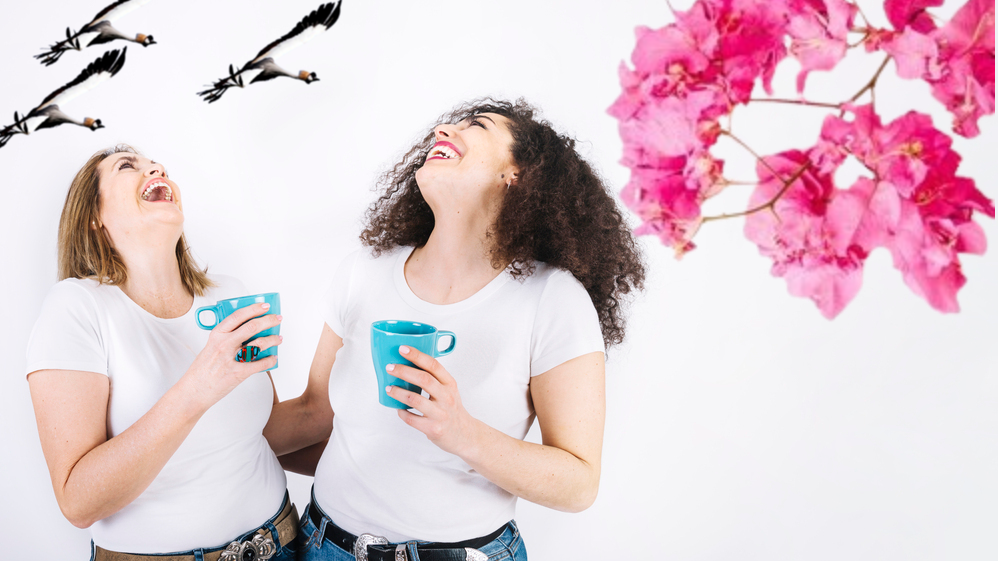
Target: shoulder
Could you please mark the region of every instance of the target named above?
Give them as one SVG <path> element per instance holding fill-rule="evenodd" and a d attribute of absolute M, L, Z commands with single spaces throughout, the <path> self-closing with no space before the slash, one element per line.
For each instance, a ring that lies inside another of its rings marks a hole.
<path fill-rule="evenodd" d="M 51 306 L 70 308 L 97 308 L 97 296 L 112 286 L 108 285 L 102 285 L 93 279 L 67 278 L 57 283 L 50 288 L 45 298 L 44 306 L 47 308 Z"/>
<path fill-rule="evenodd" d="M 382 251 L 378 256 L 373 253 L 371 248 L 362 248 L 355 251 L 348 255 L 343 262 L 351 262 L 357 265 L 364 266 L 375 266 L 393 263 L 403 254 L 407 255 L 411 253 L 414 248 L 410 246 L 400 246 L 386 251 Z"/>
<path fill-rule="evenodd" d="M 367 274 L 380 274 L 386 269 L 390 270 L 403 254 L 407 255 L 412 252 L 412 247 L 404 246 L 385 251 L 375 256 L 370 248 L 361 248 L 346 255 L 341 261 L 334 272 L 338 275 L 358 273 L 362 275 Z"/>
<path fill-rule="evenodd" d="M 569 271 L 548 265 L 547 263 L 537 262 L 534 271 L 527 280 L 528 283 L 532 282 L 539 288 L 543 297 L 557 294 L 577 298 L 584 296 L 586 300 L 592 301 L 583 284 Z"/>

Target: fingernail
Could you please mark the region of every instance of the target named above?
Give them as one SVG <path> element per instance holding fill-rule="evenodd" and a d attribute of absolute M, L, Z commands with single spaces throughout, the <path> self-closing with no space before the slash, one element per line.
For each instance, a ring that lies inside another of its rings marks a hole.
<path fill-rule="evenodd" d="M 265 311 L 271 307 L 270 304 L 266 303 L 265 302 L 262 306 Z"/>
<path fill-rule="evenodd" d="M 407 346 L 400 346 L 399 351 L 402 354 L 408 354 L 410 350 Z"/>
<path fill-rule="evenodd" d="M 392 389 L 392 386 L 388 385 L 390 386 L 386 386 L 386 390 L 385 388 L 386 393 L 391 393 Z"/>
<path fill-rule="evenodd" d="M 389 364 L 388 366 L 387 364 L 386 370 L 389 372 L 393 372 L 395 368 L 395 365 L 393 364 Z"/>
<path fill-rule="evenodd" d="M 283 336 L 279 336 L 279 341 L 283 342 L 281 341 L 283 341 Z"/>
<path fill-rule="evenodd" d="M 282 315 L 278 315 L 275 317 L 279 320 L 277 321 L 281 321 L 283 320 L 283 316 Z"/>

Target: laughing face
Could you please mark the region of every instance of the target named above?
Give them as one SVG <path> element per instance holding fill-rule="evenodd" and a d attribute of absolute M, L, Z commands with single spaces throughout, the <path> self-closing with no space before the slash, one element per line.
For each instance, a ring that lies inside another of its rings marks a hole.
<path fill-rule="evenodd" d="M 436 215 L 440 211 L 470 212 L 492 209 L 506 188 L 506 184 L 516 173 L 510 150 L 513 140 L 507 119 L 497 114 L 483 113 L 463 120 L 456 124 L 442 124 L 434 128 L 435 143 L 431 149 L 422 168 L 416 172 L 416 180 L 425 199 Z"/>
<path fill-rule="evenodd" d="M 178 238 L 182 232 L 183 218 L 181 196 L 176 184 L 168 178 L 164 166 L 137 154 L 122 152 L 111 155 L 99 165 L 101 206 L 100 210 L 101 222 L 115 244 L 127 238 L 140 240 L 147 235 L 165 232 Z"/>

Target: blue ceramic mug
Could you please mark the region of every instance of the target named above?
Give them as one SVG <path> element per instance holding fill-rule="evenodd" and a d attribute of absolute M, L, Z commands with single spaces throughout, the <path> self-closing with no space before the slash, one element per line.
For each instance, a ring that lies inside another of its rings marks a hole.
<path fill-rule="evenodd" d="M 198 326 L 206 330 L 211 330 L 236 310 L 258 303 L 270 303 L 270 309 L 263 315 L 274 314 L 280 314 L 280 300 L 279 293 L 274 292 L 240 297 L 218 301 L 215 305 L 201 307 L 197 309 L 195 316 Z M 250 362 L 276 355 L 278 347 L 274 346 L 262 351 L 257 346 L 245 345 L 234 359 L 241 362 Z M 279 325 L 261 332 L 244 343 L 244 345 L 258 338 L 273 335 L 278 335 L 281 329 Z M 213 313 L 214 321 L 210 325 L 202 322 L 202 313 Z M 277 368 L 276 362 L 272 370 Z"/>
<path fill-rule="evenodd" d="M 388 396 L 385 390 L 387 386 L 397 386 L 417 394 L 423 392 L 420 387 L 395 377 L 387 372 L 386 367 L 390 364 L 414 365 L 399 354 L 399 347 L 403 345 L 413 348 L 433 357 L 440 357 L 450 354 L 456 346 L 456 337 L 453 332 L 440 330 L 428 324 L 398 320 L 386 320 L 373 322 L 371 330 L 371 349 L 378 383 L 379 401 L 382 405 L 397 409 L 408 409 L 408 406 Z M 451 337 L 449 347 L 440 352 L 438 342 L 441 337 Z"/>

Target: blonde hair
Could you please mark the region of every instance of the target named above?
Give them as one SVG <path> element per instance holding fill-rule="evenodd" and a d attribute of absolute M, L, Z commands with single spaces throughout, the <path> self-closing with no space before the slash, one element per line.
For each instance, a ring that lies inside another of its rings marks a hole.
<path fill-rule="evenodd" d="M 95 153 L 76 174 L 69 188 L 59 224 L 58 241 L 58 258 L 59 280 L 70 278 L 93 278 L 102 284 L 121 285 L 127 280 L 127 272 L 124 262 L 101 226 L 100 215 L 101 200 L 99 187 L 100 179 L 99 165 L 111 155 L 122 152 L 139 153 L 127 144 L 119 144 L 110 148 Z M 185 238 L 182 233 L 176 247 L 176 252 L 182 283 L 192 295 L 203 296 L 206 289 L 215 285 L 206 275 L 207 269 L 199 269 L 191 255 Z"/>

